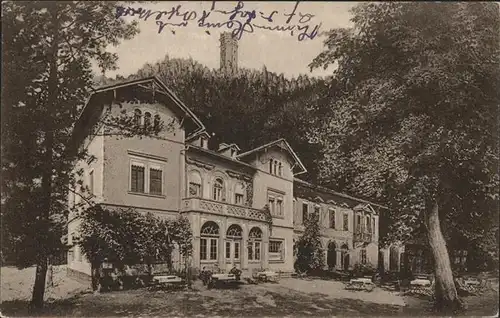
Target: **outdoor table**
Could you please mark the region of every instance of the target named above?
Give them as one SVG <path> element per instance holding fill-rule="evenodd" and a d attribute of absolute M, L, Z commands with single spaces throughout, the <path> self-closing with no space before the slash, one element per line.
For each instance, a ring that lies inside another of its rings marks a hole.
<path fill-rule="evenodd" d="M 347 289 L 352 289 L 363 290 L 372 291 L 375 287 L 371 279 L 372 278 L 356 278 L 350 280 L 346 288 Z"/>
<path fill-rule="evenodd" d="M 156 285 L 165 286 L 163 287 L 172 286 L 182 286 L 184 283 L 183 279 L 177 276 L 173 275 L 162 275 L 160 276 L 155 276 L 153 277 L 153 281 Z"/>
<path fill-rule="evenodd" d="M 473 278 L 469 278 L 464 280 L 464 285 L 467 286 L 477 286 L 481 285 L 481 282 L 478 280 Z"/>
<path fill-rule="evenodd" d="M 413 293 L 424 294 L 429 294 L 432 292 L 431 288 L 432 284 L 430 280 L 422 278 L 417 278 L 419 279 L 412 280 L 410 283 L 410 287 L 409 291 Z"/>
<path fill-rule="evenodd" d="M 431 285 L 431 281 L 427 279 L 414 279 L 416 280 L 412 280 L 410 283 L 411 286 L 429 286 Z"/>
<path fill-rule="evenodd" d="M 257 273 L 258 278 L 266 281 L 277 281 L 279 277 L 279 276 L 276 272 L 270 271 L 265 271 Z"/>
<path fill-rule="evenodd" d="M 212 274 L 212 279 L 219 281 L 236 281 L 236 278 L 234 274 Z"/>
<path fill-rule="evenodd" d="M 233 274 L 212 274 L 211 277 L 210 281 L 208 282 L 207 286 L 209 289 L 219 284 L 223 284 L 236 283 L 237 281 L 236 276 Z"/>

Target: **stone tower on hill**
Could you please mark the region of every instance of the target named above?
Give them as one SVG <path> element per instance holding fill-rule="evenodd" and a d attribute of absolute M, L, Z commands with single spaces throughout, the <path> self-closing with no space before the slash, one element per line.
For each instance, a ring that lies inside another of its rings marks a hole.
<path fill-rule="evenodd" d="M 232 36 L 231 32 L 222 32 L 220 38 L 220 69 L 226 73 L 232 75 L 236 73 L 238 69 L 238 44 L 237 40 Z"/>

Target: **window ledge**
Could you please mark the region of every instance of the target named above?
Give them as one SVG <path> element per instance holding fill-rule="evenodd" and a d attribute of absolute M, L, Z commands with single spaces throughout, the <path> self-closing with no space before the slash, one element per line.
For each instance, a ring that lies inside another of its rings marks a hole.
<path fill-rule="evenodd" d="M 285 219 L 285 217 L 283 216 L 278 216 L 272 215 L 273 218 L 280 219 Z"/>
<path fill-rule="evenodd" d="M 154 194 L 138 192 L 128 191 L 128 194 L 135 195 L 150 197 L 159 198 L 166 198 L 166 196 L 162 194 Z"/>
<path fill-rule="evenodd" d="M 248 263 L 253 264 L 257 264 L 261 262 L 261 260 L 248 260 Z"/>

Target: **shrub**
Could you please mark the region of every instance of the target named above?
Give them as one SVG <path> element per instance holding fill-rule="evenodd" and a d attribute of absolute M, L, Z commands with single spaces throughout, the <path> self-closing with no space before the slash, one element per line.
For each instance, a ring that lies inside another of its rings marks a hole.
<path fill-rule="evenodd" d="M 79 243 L 83 253 L 92 264 L 93 289 L 97 288 L 96 280 L 98 269 L 104 260 L 112 264 L 119 272 L 124 273 L 126 265 L 132 265 L 145 264 L 149 277 L 153 271 L 153 264 L 160 262 L 166 263 L 171 270 L 172 266 L 172 252 L 176 242 L 184 259 L 189 259 L 192 252 L 192 233 L 189 220 L 182 216 L 173 220 L 163 220 L 151 214 L 142 214 L 132 209 L 106 209 L 101 206 L 93 206 L 83 213 L 80 229 L 81 237 Z"/>

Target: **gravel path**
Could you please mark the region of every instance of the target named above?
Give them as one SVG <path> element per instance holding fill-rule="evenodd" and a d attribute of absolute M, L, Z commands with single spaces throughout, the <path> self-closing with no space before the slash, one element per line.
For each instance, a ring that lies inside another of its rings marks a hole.
<path fill-rule="evenodd" d="M 404 306 L 406 305 L 403 297 L 397 292 L 386 291 L 376 287 L 372 292 L 345 290 L 343 282 L 322 280 L 316 279 L 312 280 L 302 279 L 295 279 L 291 278 L 289 279 L 284 279 L 280 280 L 280 286 L 307 293 L 318 293 L 326 295 L 331 298 L 354 299 L 380 304 Z"/>

